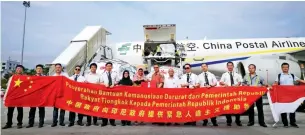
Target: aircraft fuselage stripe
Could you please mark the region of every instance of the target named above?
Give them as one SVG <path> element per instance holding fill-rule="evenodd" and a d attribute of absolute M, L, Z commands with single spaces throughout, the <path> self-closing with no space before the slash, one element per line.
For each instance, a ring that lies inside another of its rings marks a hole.
<path fill-rule="evenodd" d="M 238 58 L 234 58 L 222 60 L 214 61 L 206 62 L 202 62 L 194 64 L 191 64 L 192 67 L 196 67 L 200 66 L 204 63 L 208 63 L 206 64 L 211 65 L 217 64 L 224 63 L 231 61 L 233 62 L 234 61 L 244 60 L 250 58 L 248 57 L 240 57 Z"/>

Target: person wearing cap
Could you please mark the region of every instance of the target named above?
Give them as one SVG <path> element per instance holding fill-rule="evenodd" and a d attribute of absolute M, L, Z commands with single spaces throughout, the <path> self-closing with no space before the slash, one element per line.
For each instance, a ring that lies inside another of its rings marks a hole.
<path fill-rule="evenodd" d="M 63 71 L 62 65 L 60 63 L 56 63 L 55 66 L 55 74 L 52 76 L 64 76 L 68 78 L 69 78 L 68 74 L 64 72 Z M 55 107 L 54 106 L 53 115 L 53 122 L 51 126 L 52 127 L 53 127 L 57 126 L 58 120 L 58 111 L 59 109 Z M 65 114 L 65 110 L 61 109 L 60 108 L 59 124 L 61 126 L 65 126 L 64 120 Z"/>
<path fill-rule="evenodd" d="M 81 67 L 82 66 L 79 65 L 75 66 L 74 73 L 70 78 L 70 79 L 75 81 L 78 82 L 85 82 L 85 77 L 84 77 L 80 74 L 81 68 Z M 75 112 L 71 112 L 70 110 L 69 115 L 69 122 L 70 122 L 68 126 L 69 127 L 74 126 L 75 122 L 76 113 Z M 83 116 L 84 115 L 79 113 L 78 115 L 78 119 L 77 124 L 81 126 L 83 126 L 82 120 Z"/>
<path fill-rule="evenodd" d="M 4 129 L 12 128 L 13 121 L 12 123 L 13 115 L 15 107 L 8 107 L 7 116 L 7 122 L 5 126 L 1 128 Z M 18 129 L 22 128 L 23 112 L 23 107 L 17 107 L 18 114 L 17 115 L 17 127 Z M 22 65 L 18 65 L 17 64 L 15 73 L 14 75 L 18 76 L 23 75 L 24 67 Z M 9 88 L 11 80 L 12 80 L 12 77 L 10 77 L 8 83 L 7 88 Z M 8 93 L 7 91 L 4 97 L 4 102 L 5 100 L 6 94 Z"/>
<path fill-rule="evenodd" d="M 36 109 L 37 107 L 31 107 L 29 113 L 29 119 L 28 126 L 25 128 L 30 128 L 34 126 L 35 117 Z M 38 107 L 39 110 L 39 123 L 38 128 L 42 128 L 44 123 L 45 113 L 45 107 Z M 36 66 L 36 72 L 35 76 L 46 76 L 44 75 L 43 74 L 43 65 L 39 64 L 37 65 Z"/>

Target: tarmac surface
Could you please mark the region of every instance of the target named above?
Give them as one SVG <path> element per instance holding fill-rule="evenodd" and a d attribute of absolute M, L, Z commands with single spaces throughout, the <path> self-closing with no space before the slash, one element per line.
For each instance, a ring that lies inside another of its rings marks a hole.
<path fill-rule="evenodd" d="M 196 127 L 186 126 L 182 125 L 178 126 L 158 126 L 149 124 L 138 126 L 121 126 L 119 120 L 116 121 L 117 126 L 114 127 L 109 125 L 105 127 L 97 126 L 91 126 L 89 127 L 76 125 L 72 127 L 68 127 L 68 112 L 66 112 L 65 122 L 67 126 L 63 127 L 59 126 L 55 127 L 51 127 L 52 121 L 52 114 L 53 108 L 46 108 L 46 114 L 45 123 L 43 128 L 38 128 L 38 109 L 37 109 L 34 127 L 30 128 L 26 128 L 28 121 L 28 116 L 29 108 L 24 108 L 23 127 L 22 129 L 17 129 L 16 126 L 17 121 L 16 118 L 17 114 L 17 110 L 15 109 L 13 120 L 13 128 L 1 130 L 1 135 L 305 135 L 305 113 L 297 113 L 296 117 L 298 126 L 301 128 L 295 128 L 291 127 L 287 128 L 284 128 L 281 122 L 277 124 L 279 126 L 276 128 L 272 128 L 273 123 L 274 123 L 270 109 L 268 105 L 265 105 L 264 108 L 265 117 L 265 121 L 268 126 L 267 128 L 261 127 L 256 123 L 253 127 L 247 127 L 248 117 L 243 115 L 241 118 L 243 125 L 242 127 L 237 127 L 233 122 L 231 127 L 226 127 L 226 120 L 224 116 L 217 117 L 217 119 L 219 126 L 215 127 L 210 126 L 204 127 L 202 125 L 202 121 L 198 122 Z M 6 121 L 6 117 L 7 109 L 3 105 L 1 100 L 1 127 L 5 125 Z M 83 123 L 85 123 L 86 118 L 84 118 Z M 101 120 L 97 121 L 100 125 Z M 257 123 L 257 115 L 255 118 Z M 234 122 L 235 119 L 236 118 L 232 117 Z"/>

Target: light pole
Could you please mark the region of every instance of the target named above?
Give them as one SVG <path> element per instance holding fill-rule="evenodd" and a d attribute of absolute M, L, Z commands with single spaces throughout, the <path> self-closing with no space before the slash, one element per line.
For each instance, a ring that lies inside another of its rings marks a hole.
<path fill-rule="evenodd" d="M 23 4 L 25 8 L 25 16 L 24 20 L 23 33 L 22 49 L 21 56 L 21 65 L 23 65 L 23 59 L 24 51 L 24 47 L 25 33 L 26 19 L 27 8 L 31 7 L 30 6 L 30 1 L 23 1 Z"/>

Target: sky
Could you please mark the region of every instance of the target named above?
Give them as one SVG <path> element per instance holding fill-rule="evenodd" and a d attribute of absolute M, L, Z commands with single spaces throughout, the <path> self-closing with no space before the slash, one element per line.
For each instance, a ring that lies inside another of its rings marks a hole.
<path fill-rule="evenodd" d="M 228 39 L 251 38 L 267 38 L 290 37 L 305 37 L 305 2 L 35 2 L 35 0 L 27 10 L 26 31 L 25 37 L 24 64 L 26 68 L 34 68 L 36 64 L 45 64 L 50 63 L 68 46 L 70 41 L 86 26 L 91 25 L 100 25 L 112 33 L 108 38 L 108 43 L 135 41 L 144 41 L 143 26 L 149 24 L 176 24 L 177 30 L 177 40 L 187 37 L 191 40 L 203 39 L 205 36 L 208 39 Z M 9 58 L 20 61 L 21 57 L 22 37 L 23 32 L 24 14 L 25 9 L 21 2 L 1 2 L 1 58 L 3 62 Z"/>

